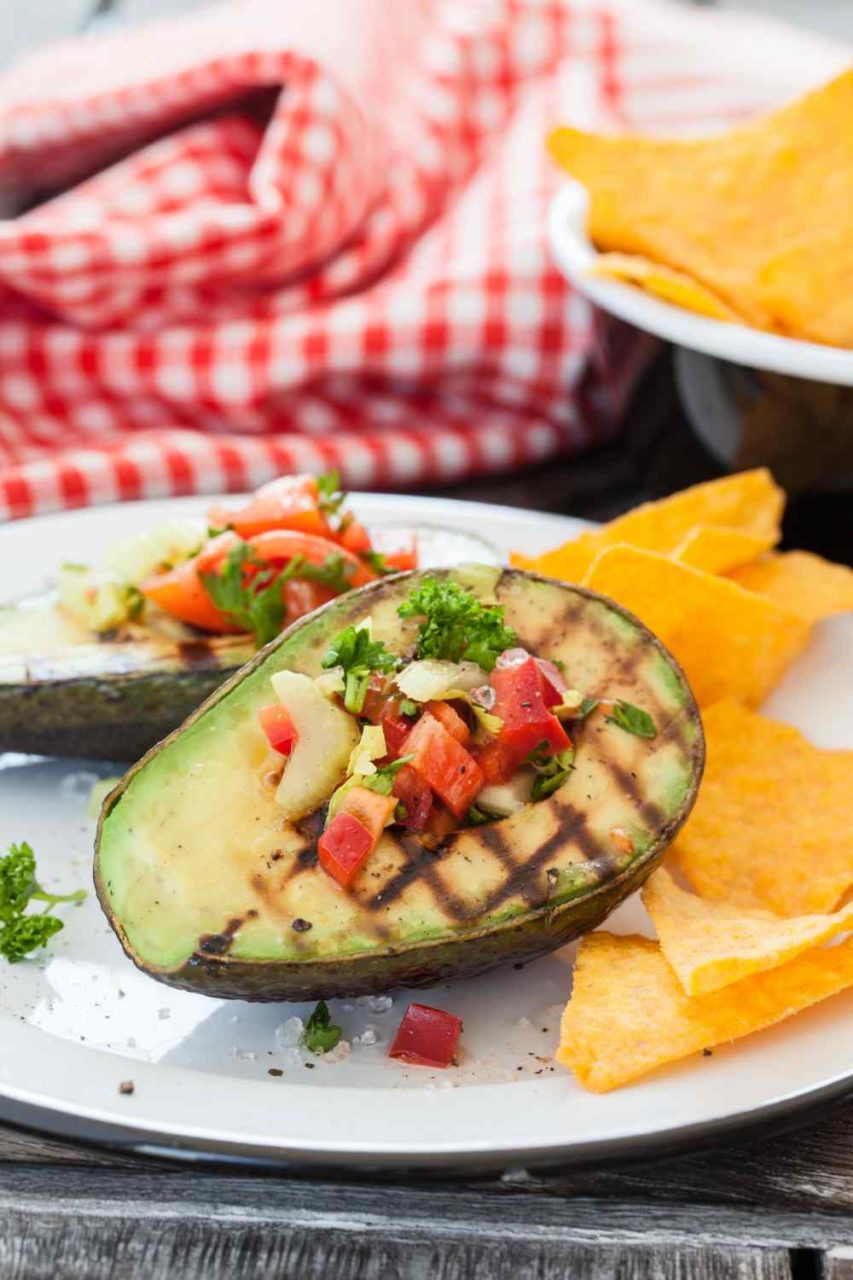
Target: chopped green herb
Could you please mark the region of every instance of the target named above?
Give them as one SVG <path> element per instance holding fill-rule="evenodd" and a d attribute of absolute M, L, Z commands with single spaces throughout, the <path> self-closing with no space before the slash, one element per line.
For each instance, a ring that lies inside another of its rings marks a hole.
<path fill-rule="evenodd" d="M 361 779 L 359 784 L 382 795 L 390 795 L 393 789 L 393 785 L 396 775 L 402 767 L 413 759 L 412 754 L 402 756 L 386 765 L 377 768 L 375 773 Z"/>
<path fill-rule="evenodd" d="M 473 661 L 489 672 L 493 669 L 499 654 L 516 643 L 516 632 L 504 625 L 504 607 L 484 605 L 473 595 L 449 579 L 426 578 L 397 610 L 401 618 L 423 618 L 418 629 L 417 658 L 426 658 Z"/>
<path fill-rule="evenodd" d="M 409 718 L 414 717 L 418 714 L 419 708 L 418 703 L 411 699 L 403 698 L 399 704 L 399 710 L 401 715 Z"/>
<path fill-rule="evenodd" d="M 11 963 L 16 963 L 41 946 L 64 927 L 62 920 L 50 913 L 52 907 L 61 903 L 82 901 L 86 895 L 83 890 L 67 895 L 48 894 L 39 884 L 35 877 L 36 866 L 33 850 L 27 842 L 10 845 L 7 855 L 0 859 L 0 954 Z M 42 914 L 26 915 L 25 910 L 30 902 L 41 902 L 45 904 Z"/>
<path fill-rule="evenodd" d="M 474 804 L 468 811 L 467 816 L 468 822 L 472 825 L 483 825 L 495 820 L 495 815 L 490 814 Z"/>
<path fill-rule="evenodd" d="M 347 495 L 340 489 L 340 473 L 336 470 L 317 476 L 317 485 L 320 508 L 327 517 L 336 516 Z"/>
<path fill-rule="evenodd" d="M 340 1039 L 342 1032 L 339 1026 L 332 1023 L 328 1006 L 324 1000 L 320 1000 L 307 1021 L 299 1042 L 310 1052 L 316 1054 L 322 1054 L 334 1048 Z"/>
<path fill-rule="evenodd" d="M 617 700 L 612 713 L 606 717 L 607 721 L 616 725 L 625 731 L 640 737 L 651 739 L 657 735 L 657 731 L 654 721 L 648 712 L 622 700 Z"/>
<path fill-rule="evenodd" d="M 339 666 L 343 669 L 345 679 L 344 706 L 353 714 L 359 714 L 363 708 L 371 673 L 375 671 L 388 672 L 396 670 L 402 661 L 389 651 L 381 641 L 373 641 L 367 628 L 349 625 L 335 637 L 322 660 L 322 668 L 328 669 Z"/>
<path fill-rule="evenodd" d="M 136 586 L 131 585 L 126 588 L 126 595 L 128 611 L 128 618 L 132 620 L 136 620 L 142 615 L 145 604 L 145 598 L 141 592 Z"/>
<path fill-rule="evenodd" d="M 284 570 L 277 570 L 256 559 L 247 543 L 241 541 L 231 549 L 219 571 L 199 574 L 205 591 L 215 606 L 241 629 L 254 633 L 259 645 L 265 644 L 278 634 L 284 621 L 286 611 L 281 589 Z M 257 568 L 258 572 L 249 580 L 244 576 L 247 568 Z"/>
<path fill-rule="evenodd" d="M 402 823 L 408 818 L 408 807 L 401 801 L 395 806 L 394 817 L 395 822 Z"/>
<path fill-rule="evenodd" d="M 231 522 L 220 527 L 214 526 L 208 526 L 207 531 L 207 535 L 208 539 L 213 539 L 228 531 L 231 531 L 235 528 Z"/>
<path fill-rule="evenodd" d="M 531 800 L 540 800 L 550 795 L 562 786 L 574 768 L 574 750 L 570 747 L 552 755 L 545 755 L 542 748 L 547 744 L 543 744 L 527 757 L 528 761 L 536 770 L 537 774 L 531 792 Z"/>
<path fill-rule="evenodd" d="M 572 718 L 581 720 L 584 719 L 594 711 L 600 703 L 598 698 L 585 697 L 576 712 Z"/>
<path fill-rule="evenodd" d="M 397 571 L 388 565 L 387 559 L 383 554 L 372 549 L 368 549 L 359 553 L 360 558 L 376 573 L 381 576 L 384 576 Z"/>
<path fill-rule="evenodd" d="M 281 578 L 282 582 L 295 578 L 319 583 L 341 594 L 351 589 L 351 579 L 356 567 L 339 553 L 334 552 L 328 555 L 319 566 L 299 555 L 295 556 L 284 569 Z"/>

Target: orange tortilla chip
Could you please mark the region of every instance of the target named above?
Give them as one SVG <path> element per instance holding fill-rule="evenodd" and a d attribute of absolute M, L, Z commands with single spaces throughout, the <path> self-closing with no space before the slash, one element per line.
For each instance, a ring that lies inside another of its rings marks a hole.
<path fill-rule="evenodd" d="M 796 729 L 752 712 L 734 702 L 726 700 L 703 713 L 707 752 L 705 772 L 696 804 L 674 847 L 679 867 L 691 886 L 705 898 L 748 909 L 763 908 L 785 916 L 831 912 L 837 907 L 853 884 L 853 824 L 849 818 L 853 789 L 853 750 L 825 750 L 808 743 Z"/>
<path fill-rule="evenodd" d="M 588 268 L 588 275 L 614 279 L 639 286 L 647 292 L 666 301 L 711 318 L 729 322 L 739 322 L 743 318 L 709 289 L 687 273 L 638 255 L 611 252 L 600 254 Z"/>
<path fill-rule="evenodd" d="M 800 916 L 784 918 L 762 909 L 741 908 L 707 900 L 680 888 L 665 868 L 659 868 L 645 885 L 642 897 L 656 930 L 662 951 L 687 995 L 702 995 L 727 986 L 753 974 L 777 967 L 853 927 L 853 902 L 834 914 Z"/>
<path fill-rule="evenodd" d="M 598 135 L 571 128 L 557 128 L 547 140 L 551 155 L 590 192 L 589 231 L 600 250 L 638 256 L 687 276 L 755 327 L 821 343 L 853 347 L 853 290 L 843 284 L 853 276 L 853 133 L 853 66 L 831 82 L 774 113 L 719 133 L 693 139 L 668 140 L 631 135 Z"/>
<path fill-rule="evenodd" d="M 584 578 L 584 585 L 616 600 L 638 615 L 682 663 L 700 707 L 731 695 L 749 704 L 758 704 L 770 693 L 786 669 L 807 643 L 810 627 L 804 620 L 785 612 L 767 598 L 749 592 L 725 578 L 704 573 L 665 556 L 622 544 L 603 550 Z"/>
<path fill-rule="evenodd" d="M 730 577 L 741 586 L 768 597 L 781 607 L 814 622 L 829 616 L 853 610 L 853 570 L 846 566 L 828 561 L 808 552 L 793 551 L 764 556 L 760 559 L 731 570 Z"/>
<path fill-rule="evenodd" d="M 601 932 L 588 935 L 580 941 L 574 973 L 572 995 L 563 1014 L 557 1060 L 571 1068 L 580 1084 L 596 1093 L 609 1091 L 663 1065 L 770 1026 L 853 985 L 853 938 L 835 946 L 811 950 L 770 971 L 745 978 L 722 991 L 700 996 L 687 996 L 656 942 L 637 936 L 616 936 Z"/>
<path fill-rule="evenodd" d="M 692 567 L 714 574 L 726 573 L 750 563 L 773 546 L 776 540 L 771 534 L 757 535 L 738 529 L 705 524 L 701 524 L 694 527 L 674 553 L 675 558 Z"/>
<path fill-rule="evenodd" d="M 659 501 L 643 504 L 602 527 L 532 559 L 518 555 L 512 557 L 513 564 L 568 581 L 580 582 L 595 558 L 606 547 L 619 543 L 629 543 L 638 547 L 667 553 L 675 550 L 698 523 L 737 529 L 757 537 L 778 541 L 785 496 L 766 469 L 755 469 L 694 486 Z"/>

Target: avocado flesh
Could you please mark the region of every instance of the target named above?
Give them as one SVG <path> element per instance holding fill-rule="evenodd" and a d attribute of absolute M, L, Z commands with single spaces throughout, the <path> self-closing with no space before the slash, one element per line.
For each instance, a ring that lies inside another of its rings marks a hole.
<path fill-rule="evenodd" d="M 417 624 L 400 622 L 395 611 L 422 573 L 399 575 L 350 594 L 289 629 L 208 700 L 175 734 L 140 761 L 105 802 L 96 845 L 96 882 L 102 904 L 130 957 L 148 973 L 170 984 L 223 997 L 265 1000 L 308 999 L 422 985 L 537 955 L 596 925 L 650 873 L 692 807 L 702 770 L 704 748 L 700 718 L 682 672 L 650 632 L 619 607 L 584 590 L 514 569 L 496 574 L 496 594 L 523 647 L 564 662 L 568 681 L 586 694 L 625 699 L 651 712 L 659 731 L 651 741 L 629 734 L 596 712 L 578 734 L 575 771 L 554 795 L 500 821 L 456 833 L 436 844 L 397 829 L 386 831 L 377 849 L 346 892 L 316 864 L 316 842 L 322 829 L 322 811 L 293 826 L 281 819 L 267 773 L 273 761 L 257 722 L 257 710 L 271 701 L 270 675 L 285 667 L 316 676 L 330 639 L 345 626 L 371 616 L 374 635 L 399 653 L 411 648 Z M 616 826 L 632 834 L 634 853 L 620 853 L 609 833 Z M 310 931 L 294 930 L 294 920 L 311 922 Z"/>
<path fill-rule="evenodd" d="M 220 683 L 254 655 L 254 645 L 245 637 L 207 637 L 176 626 L 167 632 L 130 624 L 104 640 L 79 625 L 47 595 L 0 607 L 0 750 L 95 759 L 134 760 L 180 724 Z"/>

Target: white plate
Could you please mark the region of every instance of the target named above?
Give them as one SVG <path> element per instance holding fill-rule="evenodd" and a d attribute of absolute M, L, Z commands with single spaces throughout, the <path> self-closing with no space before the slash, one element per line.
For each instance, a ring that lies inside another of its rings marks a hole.
<path fill-rule="evenodd" d="M 331 1005 L 348 1038 L 375 1026 L 380 1044 L 356 1047 L 346 1062 L 306 1068 L 292 1050 L 277 1047 L 275 1029 L 306 1006 L 263 1006 L 212 1000 L 162 987 L 131 967 L 92 897 L 80 908 L 66 909 L 67 929 L 54 939 L 44 960 L 0 967 L 0 1116 L 67 1134 L 195 1153 L 209 1150 L 238 1156 L 362 1165 L 500 1166 L 552 1159 L 586 1159 L 637 1153 L 791 1111 L 808 1100 L 833 1097 L 853 1085 L 853 997 L 840 996 L 780 1027 L 601 1097 L 585 1093 L 552 1061 L 559 1011 L 569 992 L 571 948 L 532 963 L 421 993 L 419 997 L 464 1016 L 465 1063 L 445 1073 L 404 1067 L 386 1058 L 387 1041 L 408 1000 L 401 992 L 384 1013 L 338 1000 Z M 34 844 L 45 883 L 65 890 L 89 883 L 93 825 L 85 815 L 92 776 L 112 773 L 109 764 L 83 767 L 67 762 L 8 756 L 0 760 L 0 847 L 23 838 Z M 179 512 L 195 515 L 207 501 L 188 499 L 101 508 L 0 527 L 1 596 L 10 599 L 49 579 L 58 557 L 95 561 L 110 540 Z M 853 618 L 822 625 L 813 646 L 774 696 L 772 709 L 826 745 L 853 742 L 844 706 L 853 678 L 846 666 Z M 580 531 L 577 521 L 493 506 L 394 496 L 357 496 L 353 506 L 365 521 L 404 520 L 447 524 L 489 537 L 500 546 L 534 553 Z M 642 908 L 632 901 L 611 918 L 609 928 L 645 928 Z M 118 1085 L 133 1079 L 135 1094 L 121 1097 Z"/>
<path fill-rule="evenodd" d="M 774 335 L 742 325 L 706 318 L 657 298 L 635 286 L 589 275 L 589 269 L 598 254 L 587 233 L 589 198 L 585 188 L 571 179 L 553 200 L 549 215 L 549 240 L 559 268 L 581 293 L 603 309 L 640 328 L 684 347 L 750 367 L 842 385 L 853 385 L 853 351 Z"/>

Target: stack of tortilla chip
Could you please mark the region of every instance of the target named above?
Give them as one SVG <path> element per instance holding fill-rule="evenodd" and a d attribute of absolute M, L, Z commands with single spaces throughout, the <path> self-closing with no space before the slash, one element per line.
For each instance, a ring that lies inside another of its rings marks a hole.
<path fill-rule="evenodd" d="M 563 1017 L 558 1056 L 587 1088 L 605 1092 L 662 1065 L 771 1025 L 853 984 L 853 915 L 853 829 L 848 818 L 853 785 L 853 751 L 817 749 L 790 727 L 764 717 L 752 709 L 764 699 L 806 644 L 815 621 L 853 608 L 853 571 L 802 552 L 775 553 L 784 498 L 767 472 L 755 471 L 721 479 L 642 507 L 537 559 L 515 558 L 522 566 L 587 585 L 625 604 L 653 629 L 684 665 L 702 709 L 708 762 L 696 806 L 663 867 L 654 874 L 642 894 L 659 940 L 595 932 L 580 942 L 572 995 Z"/>
<path fill-rule="evenodd" d="M 688 140 L 665 140 L 629 135 L 607 137 L 572 128 L 556 128 L 548 139 L 548 148 L 559 164 L 588 189 L 590 196 L 590 236 L 603 253 L 596 260 L 593 273 L 627 281 L 682 307 L 716 319 L 738 321 L 779 334 L 842 347 L 853 346 L 853 91 L 853 67 L 830 83 L 777 112 L 716 135 Z"/>

